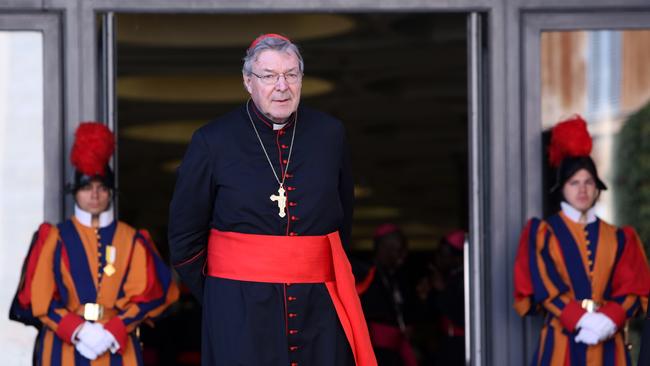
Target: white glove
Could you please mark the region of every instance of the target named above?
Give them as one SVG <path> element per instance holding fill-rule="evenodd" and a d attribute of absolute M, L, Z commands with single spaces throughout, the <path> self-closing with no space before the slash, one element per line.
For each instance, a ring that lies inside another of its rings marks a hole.
<path fill-rule="evenodd" d="M 593 330 L 594 325 L 598 322 L 597 318 L 595 315 L 596 313 L 589 312 L 585 312 L 578 321 L 576 325 L 576 328 L 580 329 L 585 328 L 589 328 Z"/>
<path fill-rule="evenodd" d="M 78 333 L 77 337 L 79 341 L 77 344 L 83 344 L 82 348 L 91 350 L 97 356 L 106 352 L 110 346 L 113 339 L 111 334 L 109 338 L 106 333 L 108 333 L 101 324 L 97 323 L 86 322 Z"/>
<path fill-rule="evenodd" d="M 597 330 L 600 335 L 599 342 L 607 339 L 614 335 L 617 329 L 616 325 L 606 314 L 595 312 L 597 313 L 593 313 L 598 317 Z"/>
<path fill-rule="evenodd" d="M 110 352 L 114 354 L 120 349 L 120 345 L 119 344 L 111 332 L 105 329 L 104 330 L 105 334 L 106 333 L 105 337 L 109 343 L 109 348 Z"/>
<path fill-rule="evenodd" d="M 616 331 L 616 326 L 610 318 L 604 314 L 596 312 L 592 313 L 585 313 L 579 320 L 576 326 L 582 330 L 587 329 L 592 333 L 596 334 L 598 338 L 598 343 L 612 336 Z"/>
<path fill-rule="evenodd" d="M 76 350 L 84 357 L 90 360 L 93 360 L 97 358 L 98 354 L 96 353 L 90 348 L 82 342 L 77 342 L 75 345 Z"/>
<path fill-rule="evenodd" d="M 589 345 L 595 345 L 599 343 L 599 335 L 588 328 L 581 328 L 578 334 L 575 338 L 575 342 L 580 342 Z"/>

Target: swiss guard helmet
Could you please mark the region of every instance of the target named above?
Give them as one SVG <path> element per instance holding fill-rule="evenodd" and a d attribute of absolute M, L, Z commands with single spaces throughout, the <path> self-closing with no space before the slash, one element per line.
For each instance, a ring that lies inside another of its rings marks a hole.
<path fill-rule="evenodd" d="M 551 193 L 557 194 L 562 188 L 565 183 L 577 172 L 582 169 L 587 170 L 592 176 L 599 190 L 607 190 L 606 186 L 598 176 L 597 169 L 590 155 L 592 148 L 592 139 L 588 132 L 585 120 L 577 114 L 567 119 L 559 122 L 551 131 L 551 138 L 549 150 L 549 162 L 552 167 L 556 169 L 556 183 L 551 189 Z"/>
<path fill-rule="evenodd" d="M 99 122 L 82 122 L 77 129 L 75 133 L 75 139 L 70 158 L 75 169 L 74 182 L 68 185 L 69 191 L 75 193 L 81 188 L 89 184 L 94 180 L 98 180 L 108 188 L 113 190 L 115 186 L 114 178 L 114 174 L 108 163 L 115 149 L 115 139 L 113 133 L 103 124 Z"/>

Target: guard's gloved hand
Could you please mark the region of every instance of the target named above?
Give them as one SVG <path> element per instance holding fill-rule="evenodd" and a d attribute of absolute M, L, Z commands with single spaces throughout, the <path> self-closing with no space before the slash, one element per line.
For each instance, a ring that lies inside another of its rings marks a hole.
<path fill-rule="evenodd" d="M 98 354 L 96 353 L 84 343 L 82 342 L 77 342 L 75 345 L 75 349 L 84 357 L 90 360 L 93 360 L 97 358 Z"/>
<path fill-rule="evenodd" d="M 120 348 L 119 344 L 111 332 L 105 329 L 104 328 L 105 336 L 106 338 L 109 343 L 108 349 L 109 349 L 111 353 L 115 354 Z"/>
<path fill-rule="evenodd" d="M 78 343 L 76 345 L 83 344 L 82 348 L 90 350 L 96 355 L 96 357 L 106 352 L 110 347 L 112 340 L 112 336 L 108 337 L 106 333 L 108 333 L 101 324 L 86 321 L 77 335 Z"/>
<path fill-rule="evenodd" d="M 594 329 L 599 335 L 599 342 L 603 341 L 609 338 L 616 333 L 617 328 L 616 324 L 606 315 L 602 313 L 596 312 L 594 314 L 596 319 Z"/>
<path fill-rule="evenodd" d="M 589 345 L 594 345 L 598 344 L 599 340 L 599 334 L 596 333 L 589 328 L 581 328 L 578 334 L 575 338 L 575 342 L 580 342 Z"/>
<path fill-rule="evenodd" d="M 582 335 L 579 339 L 591 341 L 591 337 L 587 333 L 596 335 L 598 339 L 596 343 L 600 342 L 609 338 L 616 332 L 616 325 L 609 317 L 601 313 L 596 312 L 592 313 L 585 313 L 580 319 L 577 324 L 577 326 L 580 330 L 579 337 L 583 330 L 588 330 L 588 332 Z M 578 341 L 578 337 L 576 337 L 576 341 Z"/>

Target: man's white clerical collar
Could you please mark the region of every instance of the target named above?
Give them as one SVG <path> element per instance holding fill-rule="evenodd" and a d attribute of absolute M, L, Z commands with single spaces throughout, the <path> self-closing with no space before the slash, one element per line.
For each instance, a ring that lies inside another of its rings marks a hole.
<path fill-rule="evenodd" d="M 286 126 L 286 122 L 282 124 L 274 123 L 273 124 L 273 130 L 279 130 L 285 127 Z"/>
<path fill-rule="evenodd" d="M 92 227 L 92 215 L 88 212 L 83 210 L 75 203 L 74 210 L 74 215 L 77 220 L 83 225 L 88 227 Z M 108 226 L 113 223 L 114 219 L 114 212 L 111 204 L 108 209 L 99 215 L 99 228 L 103 228 Z"/>
<path fill-rule="evenodd" d="M 566 202 L 562 201 L 561 203 L 561 207 L 563 214 L 576 223 L 580 222 L 581 212 Z M 595 214 L 595 208 L 593 207 L 587 211 L 586 216 L 586 223 L 589 224 L 594 222 L 598 219 Z"/>

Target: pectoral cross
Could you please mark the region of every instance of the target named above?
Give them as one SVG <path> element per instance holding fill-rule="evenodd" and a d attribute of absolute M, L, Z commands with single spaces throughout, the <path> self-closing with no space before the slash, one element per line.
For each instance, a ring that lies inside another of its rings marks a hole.
<path fill-rule="evenodd" d="M 285 189 L 284 189 L 281 184 L 278 190 L 278 195 L 271 195 L 270 198 L 271 201 L 277 201 L 277 203 L 279 211 L 278 215 L 282 218 L 286 216 L 285 210 L 286 208 L 286 201 L 287 199 L 285 195 Z"/>

